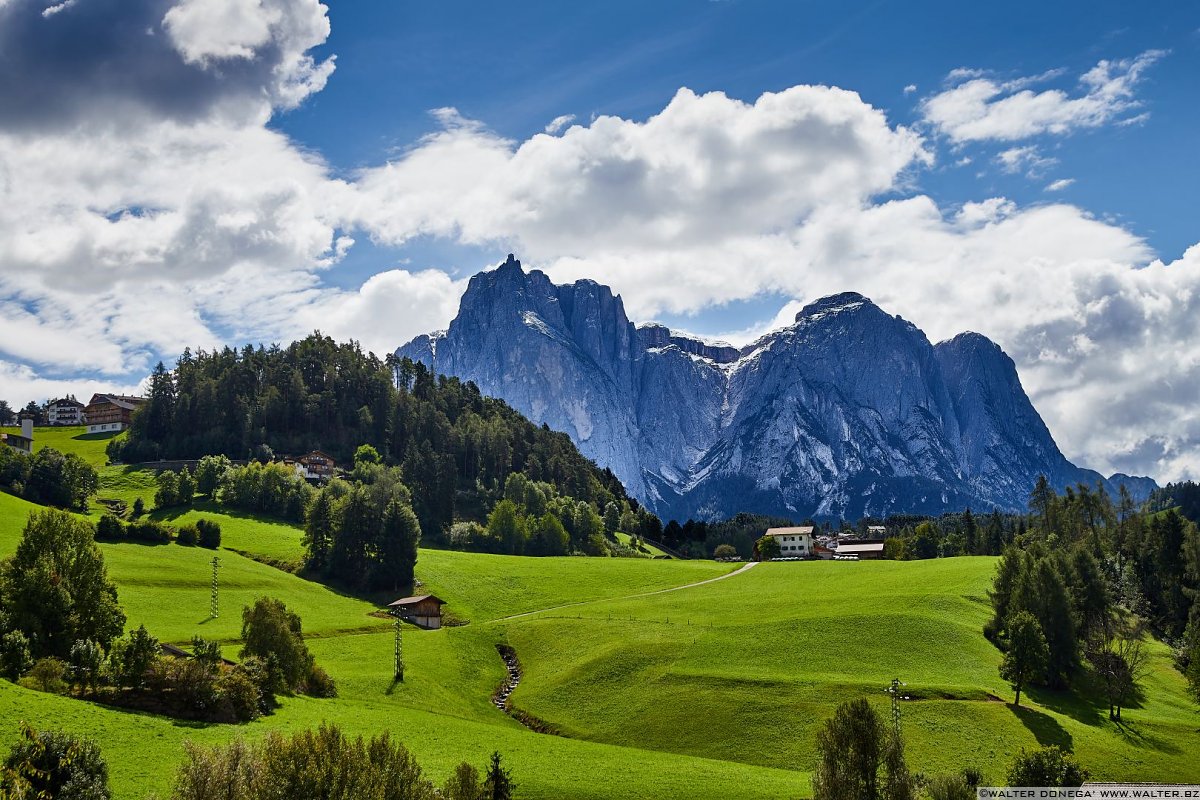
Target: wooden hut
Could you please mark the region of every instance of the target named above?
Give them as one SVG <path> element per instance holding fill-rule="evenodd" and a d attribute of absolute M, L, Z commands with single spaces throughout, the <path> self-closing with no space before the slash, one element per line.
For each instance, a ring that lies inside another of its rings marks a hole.
<path fill-rule="evenodd" d="M 442 623 L 442 615 L 441 608 L 446 602 L 432 595 L 418 595 L 399 599 L 387 605 L 391 613 L 422 628 L 433 630 L 441 628 Z"/>

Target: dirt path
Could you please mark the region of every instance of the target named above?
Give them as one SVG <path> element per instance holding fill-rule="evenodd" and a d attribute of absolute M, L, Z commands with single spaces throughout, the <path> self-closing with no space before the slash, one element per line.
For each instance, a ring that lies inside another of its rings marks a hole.
<path fill-rule="evenodd" d="M 652 596 L 696 587 L 727 579 L 743 573 L 755 567 L 760 562 L 749 562 L 738 569 L 728 573 L 693 583 L 657 590 L 629 595 L 581 601 L 530 611 L 491 620 L 492 622 L 507 621 L 547 612 L 604 602 L 626 600 Z"/>

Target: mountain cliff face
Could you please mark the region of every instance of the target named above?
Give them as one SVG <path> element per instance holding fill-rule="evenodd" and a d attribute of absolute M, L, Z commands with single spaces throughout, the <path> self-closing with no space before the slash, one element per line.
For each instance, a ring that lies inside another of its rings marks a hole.
<path fill-rule="evenodd" d="M 439 372 L 475 382 L 485 394 L 501 397 L 533 420 L 570 434 L 585 454 L 613 470 L 631 493 L 664 517 L 718 518 L 749 511 L 800 518 L 944 512 L 968 507 L 1022 510 L 1038 474 L 1046 474 L 1057 487 L 1102 481 L 1115 493 L 1118 480 L 1140 497 L 1153 488 L 1153 480 L 1114 476 L 1111 482 L 1066 460 L 1025 394 L 1012 361 L 987 338 L 970 332 L 934 346 L 914 324 L 886 313 L 862 295 L 847 293 L 818 300 L 802 309 L 791 326 L 775 331 L 741 349 L 680 336 L 661 325 L 634 326 L 627 318 L 620 297 L 591 280 L 557 287 L 540 271 L 525 272 L 512 256 L 499 268 L 472 278 L 449 330 L 418 337 L 396 351 Z"/>

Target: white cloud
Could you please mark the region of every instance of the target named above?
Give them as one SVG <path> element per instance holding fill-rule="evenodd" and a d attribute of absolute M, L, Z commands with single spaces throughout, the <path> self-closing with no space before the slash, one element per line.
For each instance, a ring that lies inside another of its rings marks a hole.
<path fill-rule="evenodd" d="M 1042 134 L 1065 134 L 1077 129 L 1098 127 L 1111 122 L 1120 122 L 1125 114 L 1139 106 L 1134 90 L 1144 71 L 1166 54 L 1162 50 L 1149 50 L 1132 59 L 1100 62 L 1079 78 L 1079 91 L 1073 96 L 1059 89 L 1048 89 L 1037 93 L 1027 86 L 1057 76 L 1056 72 L 1030 78 L 1000 81 L 977 70 L 955 70 L 947 77 L 950 87 L 921 101 L 921 111 L 926 121 L 955 142 L 987 140 L 1014 141 Z"/>
<path fill-rule="evenodd" d="M 1004 172 L 1012 174 L 1024 171 L 1031 178 L 1039 176 L 1048 168 L 1058 163 L 1056 158 L 1043 156 L 1036 146 L 1028 145 L 1009 148 L 997 154 L 996 159 Z"/>
<path fill-rule="evenodd" d="M 695 311 L 772 292 L 802 301 L 848 289 L 861 291 L 940 338 L 971 328 L 993 337 L 1013 355 L 1035 400 L 1069 455 L 1092 467 L 1186 475 L 1200 445 L 1200 419 L 1193 400 L 1200 388 L 1200 250 L 1169 264 L 1157 263 L 1141 239 L 1066 203 L 1024 208 L 997 197 L 945 210 L 912 189 L 912 174 L 933 161 L 921 135 L 890 123 L 852 91 L 804 85 L 748 101 L 682 90 L 657 114 L 640 122 L 607 115 L 515 143 L 448 108 L 434 112 L 439 128 L 388 163 L 340 180 L 320 159 L 265 125 L 271 114 L 320 89 L 333 64 L 310 56 L 329 31 L 324 7 L 313 0 L 177 2 L 164 14 L 161 4 L 132 0 L 120 6 L 130 27 L 157 32 L 96 57 L 128 68 L 118 82 L 101 70 L 60 68 L 42 28 L 96 12 L 87 2 L 43 20 L 38 4 L 0 5 L 0 50 L 28 84 L 0 84 L 0 397 L 11 399 L 91 390 L 71 374 L 98 373 L 109 387 L 136 383 L 156 360 L 191 347 L 296 336 L 317 328 L 383 353 L 415 333 L 446 325 L 463 285 L 442 271 L 386 270 L 356 289 L 332 290 L 322 283 L 359 231 L 388 245 L 427 235 L 475 245 L 506 245 L 557 280 L 592 277 L 621 291 L 634 318 Z M 980 95 L 981 114 L 945 119 L 950 138 L 1020 138 L 1019 131 L 1062 132 L 1100 120 L 1129 119 L 1137 76 L 1156 55 L 1104 63 L 1083 77 L 1083 93 L 1073 98 L 962 72 L 951 91 L 981 81 L 1000 88 Z M 1011 157 L 1026 171 L 1036 154 Z M 773 322 L 789 320 L 794 304 Z"/>
<path fill-rule="evenodd" d="M 553 135 L 558 133 L 575 120 L 575 115 L 560 115 L 545 126 L 545 133 Z"/>
<path fill-rule="evenodd" d="M 1050 192 L 1055 192 L 1062 191 L 1068 188 L 1076 182 L 1074 178 L 1065 178 L 1063 179 L 1058 179 L 1053 181 L 1045 187 L 1045 191 Z"/>
<path fill-rule="evenodd" d="M 903 92 L 906 95 L 916 92 L 918 87 L 914 84 L 909 84 L 904 87 Z"/>

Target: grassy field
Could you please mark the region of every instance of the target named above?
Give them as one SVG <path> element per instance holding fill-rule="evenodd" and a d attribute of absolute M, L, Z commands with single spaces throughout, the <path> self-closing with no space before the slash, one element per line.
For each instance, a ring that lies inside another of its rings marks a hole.
<path fill-rule="evenodd" d="M 1029 692 L 1028 708 L 1013 709 L 1010 690 L 997 676 L 998 653 L 981 635 L 995 559 L 963 558 L 921 562 L 766 563 L 725 579 L 738 565 L 678 560 L 511 557 L 422 549 L 417 570 L 422 589 L 448 600 L 448 612 L 470 624 L 430 632 L 405 628 L 406 683 L 391 682 L 392 632 L 370 604 L 263 563 L 298 564 L 303 534 L 296 526 L 230 513 L 203 501 L 186 513 L 167 516 L 174 524 L 207 516 L 222 523 L 221 615 L 207 619 L 212 551 L 174 545 L 102 544 L 102 549 L 132 626 L 143 623 L 163 641 L 185 642 L 196 634 L 225 641 L 227 655 L 236 656 L 241 607 L 260 595 L 276 595 L 301 614 L 313 653 L 339 683 L 338 699 L 288 698 L 273 716 L 242 726 L 188 724 L 32 692 L 0 680 L 0 747 L 16 736 L 17 720 L 80 731 L 101 740 L 118 797 L 140 800 L 150 791 L 166 793 L 185 739 L 209 743 L 334 721 L 356 734 L 392 730 L 439 780 L 462 758 L 481 764 L 494 748 L 504 753 L 526 798 L 808 797 L 816 729 L 842 700 L 866 695 L 883 711 L 887 681 L 899 676 L 913 699 L 902 706 L 910 766 L 929 774 L 975 764 L 997 782 L 1016 751 L 1046 743 L 1071 748 L 1096 779 L 1200 782 L 1200 720 L 1165 647 L 1156 643 L 1144 697 L 1117 726 L 1086 692 Z M 525 670 L 513 703 L 556 726 L 565 736 L 535 735 L 492 707 L 489 697 L 505 675 L 494 645 L 513 645 Z M 13 552 L 32 504 L 0 494 L 0 556 Z M 111 491 L 153 491 L 146 474 L 109 466 Z"/>
<path fill-rule="evenodd" d="M 46 447 L 51 447 L 63 453 L 74 453 L 97 468 L 107 464 L 105 449 L 109 440 L 122 434 L 115 432 L 87 434 L 85 426 L 68 426 L 64 427 L 34 427 L 34 452 Z M 5 427 L 0 430 L 10 433 L 20 433 L 20 427 Z"/>

